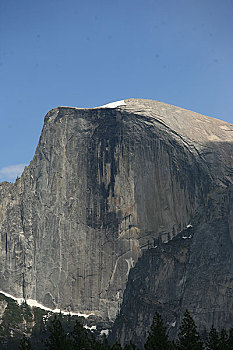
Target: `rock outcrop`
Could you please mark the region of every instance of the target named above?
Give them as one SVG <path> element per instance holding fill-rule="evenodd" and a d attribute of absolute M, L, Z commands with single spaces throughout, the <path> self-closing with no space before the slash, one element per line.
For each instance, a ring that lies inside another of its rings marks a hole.
<path fill-rule="evenodd" d="M 127 291 L 138 287 L 131 278 L 142 268 L 142 280 L 150 278 L 149 269 L 155 268 L 150 280 L 159 280 L 159 286 L 165 286 L 169 274 L 175 290 L 163 297 L 173 301 L 183 298 L 183 307 L 189 304 L 189 295 L 195 293 L 200 296 L 200 302 L 207 302 L 203 295 L 209 291 L 208 283 L 199 285 L 192 278 L 201 265 L 205 274 L 212 274 L 212 264 L 208 265 L 212 255 L 208 247 L 213 246 L 213 254 L 216 260 L 216 275 L 210 276 L 214 289 L 214 281 L 223 278 L 224 292 L 230 304 L 230 285 L 228 281 L 226 263 L 230 263 L 233 232 L 231 200 L 229 195 L 232 184 L 233 125 L 170 105 L 150 100 L 130 99 L 112 108 L 106 107 L 90 109 L 59 107 L 50 111 L 45 118 L 43 130 L 33 159 L 20 178 L 13 184 L 5 182 L 0 184 L 0 289 L 15 296 L 35 299 L 46 306 L 96 314 L 107 320 L 114 320 L 121 303 L 129 274 Z M 177 241 L 180 233 L 191 223 L 195 232 L 193 239 Z M 164 252 L 153 248 L 157 245 L 163 245 L 169 240 Z M 186 288 L 177 286 L 180 282 L 186 276 Z M 228 245 L 227 252 L 219 248 L 219 244 Z M 224 300 L 213 296 L 217 306 Z M 191 281 L 189 285 L 185 271 L 189 271 Z M 157 296 L 157 289 L 154 285 L 151 295 Z M 172 247 L 176 244 L 178 263 Z M 138 309 L 138 315 L 143 315 L 143 307 Z M 210 270 L 204 270 L 204 261 Z M 150 286 L 150 282 L 146 282 L 145 288 Z M 134 270 L 129 275 L 130 269 L 135 266 Z M 187 264 L 194 268 L 188 269 Z M 220 220 L 215 226 L 215 220 Z"/>

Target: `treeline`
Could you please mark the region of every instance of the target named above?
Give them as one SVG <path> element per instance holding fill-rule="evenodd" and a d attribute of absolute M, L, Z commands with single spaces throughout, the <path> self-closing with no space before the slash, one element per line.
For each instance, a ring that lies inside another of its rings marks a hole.
<path fill-rule="evenodd" d="M 233 328 L 231 328 L 228 333 L 224 328 L 219 332 L 212 326 L 209 332 L 205 336 L 201 336 L 197 329 L 197 327 L 188 310 L 186 310 L 183 320 L 180 326 L 177 339 L 174 341 L 170 341 L 167 334 L 167 330 L 163 323 L 161 315 L 158 313 L 155 314 L 150 331 L 144 346 L 146 350 L 190 350 L 233 350 Z"/>
<path fill-rule="evenodd" d="M 208 333 L 205 336 L 205 340 L 198 332 L 197 327 L 188 310 L 186 310 L 183 320 L 180 326 L 177 339 L 173 341 L 169 340 L 166 327 L 163 322 L 161 315 L 158 313 L 155 314 L 149 333 L 144 346 L 145 350 L 233 350 L 233 327 L 227 332 L 224 328 L 219 332 L 212 326 Z M 42 340 L 41 346 L 48 350 L 118 350 L 137 350 L 137 347 L 131 342 L 123 348 L 117 343 L 111 346 L 108 342 L 106 337 L 99 339 L 94 334 L 83 327 L 82 323 L 77 319 L 71 331 L 67 331 L 68 328 L 63 326 L 61 320 L 58 316 L 56 316 L 50 320 L 47 328 L 48 332 L 46 338 Z M 33 349 L 29 338 L 25 336 L 20 340 L 19 350 L 31 350 Z"/>

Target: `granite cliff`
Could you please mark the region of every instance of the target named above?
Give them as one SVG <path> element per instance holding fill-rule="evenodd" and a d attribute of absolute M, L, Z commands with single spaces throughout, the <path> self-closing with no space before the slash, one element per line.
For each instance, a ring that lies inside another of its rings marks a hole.
<path fill-rule="evenodd" d="M 122 336 L 116 330 L 114 337 L 126 341 L 129 333 L 139 338 L 143 336 L 135 325 L 148 311 L 148 325 L 159 302 L 161 308 L 168 303 L 174 306 L 174 315 L 169 309 L 166 315 L 168 322 L 178 322 L 184 308 L 188 306 L 199 321 L 199 314 L 189 304 L 190 297 L 195 303 L 196 310 L 209 310 L 203 324 L 210 324 L 216 317 L 223 326 L 233 319 L 231 304 L 232 300 L 232 250 L 233 228 L 232 218 L 233 148 L 233 125 L 167 104 L 151 100 L 129 99 L 119 104 L 90 109 L 59 107 L 52 110 L 46 115 L 41 136 L 33 159 L 20 178 L 13 184 L 5 182 L 0 184 L 0 289 L 17 297 L 34 299 L 48 307 L 65 309 L 96 314 L 106 320 L 114 320 L 124 297 L 121 312 L 127 315 L 134 299 L 138 306 L 131 315 L 132 328 L 121 321 Z M 181 234 L 192 229 L 191 238 L 183 239 Z M 149 310 L 151 301 L 154 306 Z M 138 283 L 143 285 L 141 290 Z"/>

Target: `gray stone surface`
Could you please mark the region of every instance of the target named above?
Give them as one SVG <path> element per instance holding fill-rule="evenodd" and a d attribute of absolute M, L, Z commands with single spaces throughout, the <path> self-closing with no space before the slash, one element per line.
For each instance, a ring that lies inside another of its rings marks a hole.
<path fill-rule="evenodd" d="M 7 303 L 5 300 L 0 300 L 0 325 L 2 322 L 2 317 L 4 314 L 6 308 L 8 304 Z"/>
<path fill-rule="evenodd" d="M 224 122 L 173 106 L 152 100 L 126 99 L 126 105 L 111 109 L 107 108 L 85 109 L 61 107 L 52 110 L 46 115 L 43 130 L 33 159 L 22 175 L 14 184 L 0 183 L 0 289 L 15 296 L 35 299 L 47 306 L 84 312 L 93 312 L 107 320 L 113 320 L 120 306 L 130 270 L 144 252 L 155 245 L 157 239 L 164 241 L 171 240 L 192 221 L 199 211 L 204 209 L 210 199 L 221 202 L 216 208 L 220 208 L 224 195 L 232 182 L 232 125 Z M 228 217 L 229 237 L 233 237 L 232 208 Z M 204 223 L 208 220 L 203 214 L 200 218 Z M 215 216 L 210 210 L 206 215 Z M 213 194 L 218 193 L 217 200 Z"/>
<path fill-rule="evenodd" d="M 139 348 L 143 348 L 154 315 L 156 311 L 162 315 L 170 337 L 175 339 L 186 308 L 190 311 L 200 331 L 204 332 L 214 326 L 219 330 L 223 328 L 230 329 L 233 324 L 233 247 L 229 232 L 228 217 L 224 215 L 209 222 L 202 222 L 196 221 L 193 227 L 183 231 L 166 244 L 161 244 L 144 252 L 143 256 L 138 261 L 135 267 L 131 270 L 124 296 L 120 314 L 115 321 L 111 338 L 112 341 L 120 341 L 123 345 L 133 339 Z"/>

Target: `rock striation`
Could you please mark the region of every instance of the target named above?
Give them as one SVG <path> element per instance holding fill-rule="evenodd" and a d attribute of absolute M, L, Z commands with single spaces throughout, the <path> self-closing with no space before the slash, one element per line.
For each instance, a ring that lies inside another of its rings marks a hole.
<path fill-rule="evenodd" d="M 61 107 L 51 110 L 45 117 L 42 133 L 33 159 L 20 178 L 13 184 L 5 182 L 0 184 L 0 289 L 17 297 L 34 299 L 48 307 L 66 309 L 87 313 L 94 313 L 106 320 L 114 320 L 122 302 L 124 291 L 128 282 L 122 309 L 127 314 L 127 295 L 133 295 L 138 306 L 133 317 L 132 327 L 148 310 L 141 301 L 142 290 L 138 287 L 139 279 L 144 286 L 146 303 L 159 300 L 157 293 L 163 293 L 160 303 L 164 304 L 166 300 L 172 301 L 178 310 L 180 305 L 177 300 L 182 300 L 182 310 L 189 305 L 190 295 L 195 294 L 200 303 L 195 306 L 201 310 L 203 304 L 208 304 L 208 311 L 216 302 L 216 310 L 223 305 L 231 305 L 231 273 L 233 226 L 232 220 L 233 146 L 233 125 L 173 106 L 152 100 L 129 99 L 117 105 L 88 109 Z M 193 227 L 193 238 L 185 240 L 179 236 L 190 223 Z M 121 342 L 127 341 L 127 335 L 132 331 L 123 324 Z M 205 320 L 206 325 L 219 316 L 212 310 Z M 232 318 L 231 311 L 226 308 L 220 322 Z M 201 273 L 208 276 L 205 283 L 199 284 Z M 215 281 L 222 278 L 222 288 L 215 286 Z M 157 306 L 148 315 L 148 325 Z M 173 290 L 168 293 L 163 292 L 171 285 Z M 142 337 L 140 331 L 136 331 L 135 336 Z M 156 250 L 156 246 L 166 246 Z M 180 313 L 176 311 L 178 320 Z"/>

